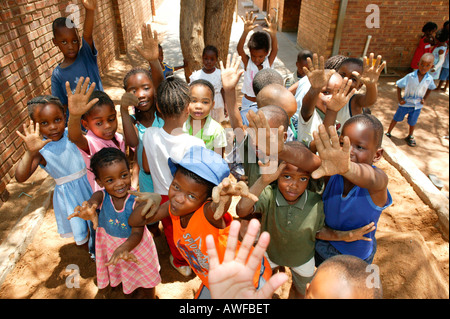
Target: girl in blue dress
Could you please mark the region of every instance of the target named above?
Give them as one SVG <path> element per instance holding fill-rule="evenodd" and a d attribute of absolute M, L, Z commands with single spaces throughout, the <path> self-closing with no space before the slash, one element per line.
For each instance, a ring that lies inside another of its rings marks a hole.
<path fill-rule="evenodd" d="M 16 179 L 19 183 L 23 183 L 34 173 L 38 166 L 42 168 L 54 179 L 56 184 L 53 196 L 53 205 L 57 226 L 58 233 L 63 237 L 73 237 L 77 245 L 82 245 L 89 242 L 90 254 L 94 253 L 93 233 L 86 221 L 80 218 L 66 219 L 73 212 L 74 208 L 90 198 L 92 190 L 87 178 L 87 168 L 79 150 L 68 138 L 68 134 L 65 124 L 65 110 L 58 98 L 50 95 L 34 97 L 27 104 L 31 121 L 29 125 L 23 124 L 24 134 L 19 131 L 15 131 L 24 142 L 27 150 L 17 166 L 15 174 Z"/>

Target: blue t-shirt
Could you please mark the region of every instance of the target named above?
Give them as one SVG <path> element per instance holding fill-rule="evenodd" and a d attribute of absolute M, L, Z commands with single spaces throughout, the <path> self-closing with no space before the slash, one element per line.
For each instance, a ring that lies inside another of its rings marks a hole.
<path fill-rule="evenodd" d="M 75 89 L 80 77 L 90 77 L 90 83 L 96 82 L 96 90 L 103 91 L 103 88 L 97 62 L 97 51 L 94 44 L 92 49 L 83 37 L 82 41 L 82 45 L 78 53 L 76 60 L 70 65 L 62 69 L 59 64 L 53 71 L 51 79 L 51 91 L 54 96 L 58 97 L 63 105 L 67 105 L 68 101 L 65 83 L 69 81 L 72 93 Z"/>
<path fill-rule="evenodd" d="M 359 187 L 355 185 L 345 197 L 343 197 L 344 181 L 342 175 L 333 175 L 330 178 L 323 194 L 323 198 L 325 218 L 325 224 L 332 229 L 343 231 L 353 230 L 364 226 L 374 221 L 376 227 L 382 211 L 392 204 L 392 197 L 387 190 L 388 198 L 386 204 L 382 207 L 375 205 L 367 189 Z M 371 238 L 373 241 L 368 241 L 360 240 L 352 242 L 338 241 L 330 241 L 330 244 L 334 246 L 340 253 L 356 256 L 362 259 L 368 258 L 371 254 L 373 250 L 373 244 L 375 240 L 375 230 L 364 236 Z"/>

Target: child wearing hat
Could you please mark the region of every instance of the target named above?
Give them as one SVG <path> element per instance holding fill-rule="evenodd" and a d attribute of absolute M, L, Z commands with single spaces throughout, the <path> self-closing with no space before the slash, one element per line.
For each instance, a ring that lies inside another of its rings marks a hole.
<path fill-rule="evenodd" d="M 205 239 L 208 234 L 212 234 L 221 260 L 224 256 L 229 230 L 233 217 L 228 211 L 233 196 L 249 197 L 256 201 L 255 196 L 249 193 L 248 188 L 244 182 L 232 183 L 228 178 L 230 171 L 228 165 L 220 155 L 203 147 L 193 146 L 186 153 L 181 161 L 176 162 L 169 158 L 169 166 L 174 177 L 168 192 L 169 200 L 160 206 L 161 198 L 160 194 L 144 193 L 132 193 L 138 196 L 137 201 L 146 201 L 148 205 L 140 205 L 141 209 L 134 211 L 129 220 L 130 225 L 137 226 L 155 222 L 170 215 L 173 225 L 173 239 L 178 249 L 193 270 L 203 282 L 195 298 L 210 298 L 208 285 L 209 260 L 205 243 Z M 272 272 L 265 258 L 255 273 L 253 283 L 258 290 L 270 277 Z"/>

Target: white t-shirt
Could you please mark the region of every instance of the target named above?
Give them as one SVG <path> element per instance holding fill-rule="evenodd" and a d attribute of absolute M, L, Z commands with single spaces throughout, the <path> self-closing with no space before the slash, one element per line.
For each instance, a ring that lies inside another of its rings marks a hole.
<path fill-rule="evenodd" d="M 248 61 L 247 66 L 244 73 L 244 77 L 243 86 L 241 92 L 251 97 L 255 97 L 255 94 L 253 88 L 253 80 L 256 74 L 260 71 L 257 66 L 253 63 L 251 59 L 249 57 Z M 273 68 L 270 64 L 267 56 L 262 65 L 262 69 Z"/>
<path fill-rule="evenodd" d="M 201 139 L 184 133 L 180 135 L 172 135 L 166 132 L 163 128 L 149 127 L 146 130 L 143 136 L 143 146 L 144 146 L 150 171 L 153 181 L 155 194 L 168 195 L 168 191 L 173 178 L 172 174 L 169 167 L 168 160 L 170 158 L 176 162 L 180 162 L 185 153 L 193 146 L 197 145 L 205 147 L 205 143 Z"/>
<path fill-rule="evenodd" d="M 222 84 L 221 75 L 221 70 L 216 68 L 214 72 L 210 74 L 206 73 L 201 69 L 196 71 L 191 74 L 190 79 L 190 83 L 191 83 L 196 80 L 201 79 L 209 81 L 214 87 L 215 89 L 215 94 L 214 99 L 215 103 L 214 107 L 215 109 L 220 108 L 224 108 L 224 102 L 223 97 L 221 93 L 222 88 L 223 88 Z"/>

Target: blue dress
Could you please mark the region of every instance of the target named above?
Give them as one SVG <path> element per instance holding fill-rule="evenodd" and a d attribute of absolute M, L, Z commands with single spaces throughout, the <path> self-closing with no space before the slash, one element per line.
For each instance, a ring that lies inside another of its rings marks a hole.
<path fill-rule="evenodd" d="M 68 221 L 67 217 L 74 212 L 75 207 L 90 199 L 92 195 L 92 190 L 86 175 L 87 171 L 85 163 L 76 145 L 69 141 L 67 128 L 66 127 L 63 137 L 58 141 L 51 142 L 43 147 L 40 151 L 46 162 L 46 166 L 41 166 L 49 175 L 55 179 L 56 184 L 53 196 L 53 205 L 57 226 L 58 233 L 64 237 L 69 237 L 73 236 L 77 244 L 82 244 L 87 241 L 88 229 L 88 222 L 76 216 Z"/>

